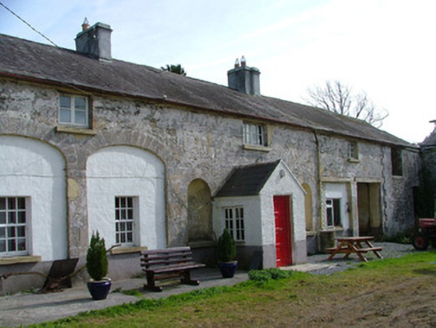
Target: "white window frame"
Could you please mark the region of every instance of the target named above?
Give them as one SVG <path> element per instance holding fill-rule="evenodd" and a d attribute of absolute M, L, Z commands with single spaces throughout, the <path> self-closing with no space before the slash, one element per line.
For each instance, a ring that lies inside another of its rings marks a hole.
<path fill-rule="evenodd" d="M 59 106 L 58 119 L 60 124 L 64 125 L 68 125 L 80 127 L 89 127 L 89 100 L 87 97 L 71 95 L 61 94 L 59 100 Z M 84 108 L 78 107 L 76 105 L 76 100 L 83 100 L 85 105 Z M 69 106 L 62 106 L 63 100 L 69 100 Z M 84 122 L 78 122 L 79 113 L 82 115 L 79 116 L 84 116 Z M 64 119 L 67 117 L 68 115 L 68 119 Z"/>
<path fill-rule="evenodd" d="M 29 218 L 29 204 L 28 197 L 18 196 L 2 196 L 0 199 L 0 257 L 21 256 L 29 254 L 29 239 L 28 226 L 30 221 Z"/>
<path fill-rule="evenodd" d="M 348 158 L 352 160 L 358 160 L 359 158 L 358 146 L 357 142 L 351 141 L 348 144 Z"/>
<path fill-rule="evenodd" d="M 267 135 L 267 128 L 264 124 L 250 123 L 244 122 L 243 125 L 243 142 L 245 145 L 264 146 L 268 146 Z"/>
<path fill-rule="evenodd" d="M 340 198 L 327 198 L 325 203 L 326 209 L 326 218 L 327 226 L 330 227 L 342 227 L 342 222 L 341 205 L 342 199 Z"/>
<path fill-rule="evenodd" d="M 130 247 L 134 246 L 138 244 L 136 226 L 137 217 L 138 209 L 138 196 L 115 196 L 114 209 L 115 237 L 116 244 L 121 244 L 121 247 Z"/>
<path fill-rule="evenodd" d="M 244 214 L 245 213 L 243 205 L 237 206 L 231 206 L 223 208 L 223 213 L 224 225 L 226 229 L 228 229 L 233 238 L 237 242 L 244 242 L 246 233 L 245 229 Z"/>

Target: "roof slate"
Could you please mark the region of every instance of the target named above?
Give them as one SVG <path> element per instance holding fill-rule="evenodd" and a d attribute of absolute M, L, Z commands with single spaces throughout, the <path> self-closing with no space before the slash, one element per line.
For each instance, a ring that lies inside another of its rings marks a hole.
<path fill-rule="evenodd" d="M 225 183 L 218 191 L 214 197 L 226 197 L 249 196 L 258 195 L 268 180 L 272 173 L 280 162 L 280 160 L 274 162 L 268 163 L 256 164 L 234 168 L 227 179 Z"/>
<path fill-rule="evenodd" d="M 118 60 L 104 61 L 90 58 L 71 50 L 38 43 L 0 34 L 0 76 L 28 79 L 42 83 L 55 84 L 72 87 L 77 90 L 94 91 L 115 94 L 127 97 L 137 97 L 180 105 L 212 112 L 249 117 L 296 126 L 314 131 L 337 134 L 387 144 L 408 147 L 417 147 L 373 126 L 366 122 L 330 112 L 325 110 L 275 98 L 256 95 L 247 95 L 224 86 L 176 74 L 147 66 L 130 63 Z"/>

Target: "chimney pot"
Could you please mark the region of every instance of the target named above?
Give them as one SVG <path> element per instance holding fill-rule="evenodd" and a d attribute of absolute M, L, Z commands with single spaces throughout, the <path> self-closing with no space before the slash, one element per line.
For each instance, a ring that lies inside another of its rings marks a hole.
<path fill-rule="evenodd" d="M 234 65 L 234 68 L 236 68 L 240 67 L 239 63 L 239 59 L 237 58 Z"/>
<path fill-rule="evenodd" d="M 246 60 L 244 56 L 242 56 L 241 59 L 241 65 L 242 67 L 246 67 Z"/>
<path fill-rule="evenodd" d="M 85 17 L 84 21 L 82 25 L 82 31 L 85 31 L 90 27 L 88 19 Z"/>

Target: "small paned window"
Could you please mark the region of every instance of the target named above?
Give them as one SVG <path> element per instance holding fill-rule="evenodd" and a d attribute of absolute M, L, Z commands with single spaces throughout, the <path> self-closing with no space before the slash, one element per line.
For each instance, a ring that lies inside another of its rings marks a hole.
<path fill-rule="evenodd" d="M 224 214 L 225 226 L 229 231 L 229 232 L 233 237 L 235 241 L 245 241 L 244 213 L 244 209 L 241 205 L 237 207 L 228 207 L 224 208 Z"/>
<path fill-rule="evenodd" d="M 125 246 L 130 246 L 134 244 L 134 217 L 135 213 L 134 202 L 134 197 L 115 197 L 115 225 L 116 243 Z"/>
<path fill-rule="evenodd" d="M 83 127 L 89 127 L 89 119 L 88 98 L 79 96 L 74 96 L 60 95 L 60 102 L 59 121 L 61 124 L 72 125 Z"/>
<path fill-rule="evenodd" d="M 28 222 L 26 207 L 26 197 L 0 197 L 0 256 L 26 255 L 28 254 L 27 237 L 27 220 Z"/>
<path fill-rule="evenodd" d="M 354 160 L 358 160 L 359 158 L 358 147 L 357 142 L 349 142 L 348 145 L 348 158 Z"/>
<path fill-rule="evenodd" d="M 391 157 L 392 171 L 392 175 L 397 176 L 402 176 L 403 174 L 402 152 L 400 148 L 391 148 Z"/>
<path fill-rule="evenodd" d="M 341 201 L 340 199 L 326 199 L 326 210 L 327 226 L 332 227 L 342 226 L 341 219 L 341 213 L 340 209 Z"/>
<path fill-rule="evenodd" d="M 243 140 L 244 144 L 249 145 L 263 146 L 267 146 L 267 137 L 266 128 L 264 125 L 258 124 L 252 124 L 244 123 L 243 128 Z"/>

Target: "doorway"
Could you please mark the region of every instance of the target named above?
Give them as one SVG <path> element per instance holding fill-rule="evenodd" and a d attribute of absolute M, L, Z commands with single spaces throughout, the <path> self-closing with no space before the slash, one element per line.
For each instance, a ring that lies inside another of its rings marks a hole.
<path fill-rule="evenodd" d="M 381 213 L 380 200 L 380 183 L 357 183 L 358 199 L 358 209 L 359 231 L 359 236 L 367 236 L 369 235 L 377 237 L 381 237 L 382 235 Z"/>
<path fill-rule="evenodd" d="M 276 266 L 279 267 L 287 266 L 292 264 L 292 236 L 291 225 L 292 209 L 291 198 L 288 196 L 273 196 L 274 206 L 275 226 L 276 246 Z"/>

